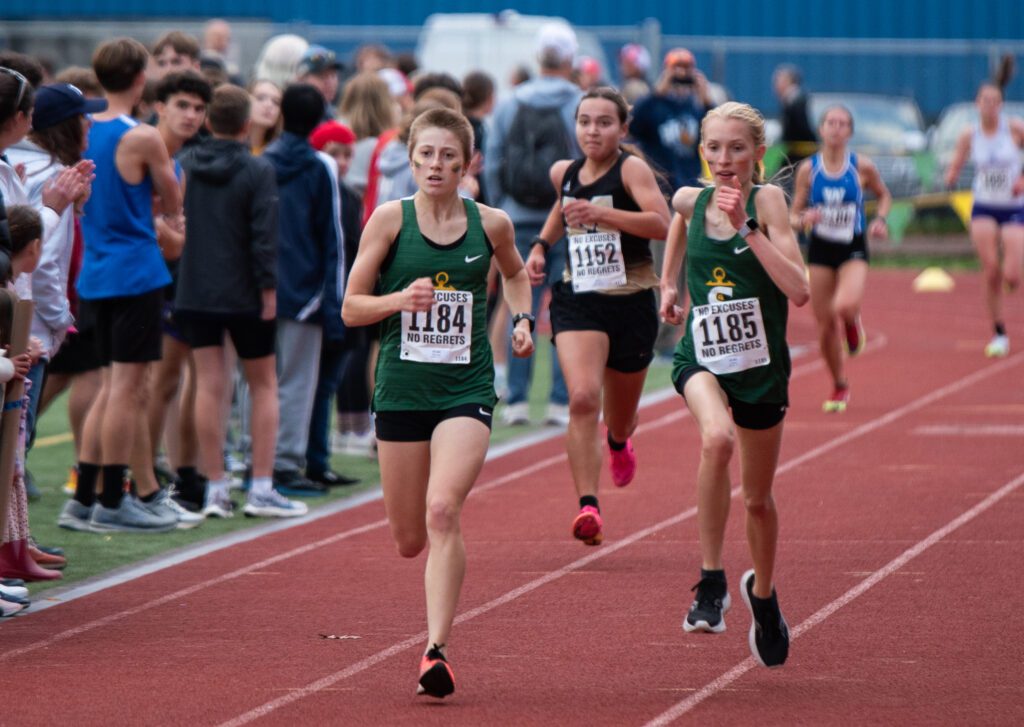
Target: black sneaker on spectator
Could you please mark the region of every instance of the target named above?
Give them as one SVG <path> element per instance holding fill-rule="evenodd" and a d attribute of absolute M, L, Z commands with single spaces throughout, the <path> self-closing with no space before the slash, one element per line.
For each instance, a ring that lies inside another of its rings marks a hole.
<path fill-rule="evenodd" d="M 748 570 L 741 578 L 741 594 L 752 615 L 752 622 L 749 634 L 749 644 L 753 655 L 761 665 L 768 667 L 778 667 L 784 664 L 788 656 L 790 638 L 788 626 L 778 606 L 777 595 L 774 589 L 769 599 L 763 599 L 753 596 L 754 570 Z"/>
<path fill-rule="evenodd" d="M 724 577 L 709 577 L 705 575 L 691 590 L 696 592 L 695 598 L 683 623 L 683 629 L 687 632 L 702 631 L 710 633 L 720 633 L 726 630 L 724 615 L 731 608 L 731 599 L 727 589 L 727 582 Z"/>
<path fill-rule="evenodd" d="M 276 490 L 283 495 L 305 497 L 326 495 L 329 487 L 319 482 L 314 482 L 308 479 L 298 470 L 285 471 L 281 470 L 273 470 L 273 485 Z"/>
<path fill-rule="evenodd" d="M 357 484 L 361 481 L 357 478 L 348 477 L 329 469 L 321 473 L 314 472 L 307 470 L 307 477 L 310 481 L 323 484 L 329 487 L 347 486 Z"/>

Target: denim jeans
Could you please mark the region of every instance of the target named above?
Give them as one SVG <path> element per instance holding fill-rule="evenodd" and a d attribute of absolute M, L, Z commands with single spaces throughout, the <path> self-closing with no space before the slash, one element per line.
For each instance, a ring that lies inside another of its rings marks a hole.
<path fill-rule="evenodd" d="M 346 357 L 347 351 L 339 345 L 324 341 L 320 356 L 319 376 L 315 393 L 306 454 L 306 470 L 311 473 L 320 474 L 330 469 L 330 437 L 332 408 L 331 403 L 339 384 L 343 364 Z"/>
<path fill-rule="evenodd" d="M 511 323 L 509 330 L 510 338 L 508 356 L 508 405 L 527 401 L 533 372 L 533 356 L 524 359 L 513 356 L 511 346 Z M 566 243 L 560 242 L 546 254 L 546 278 L 544 284 L 532 288 L 532 312 L 537 315 L 539 306 L 544 294 L 553 283 L 561 279 L 566 262 Z M 554 404 L 565 405 L 569 403 L 567 389 L 557 357 L 553 351 L 551 363 L 552 368 L 551 377 L 552 381 L 549 401 Z M 516 229 L 516 247 L 525 262 L 529 255 L 532 240 L 540 231 L 539 227 L 528 225 L 519 225 Z"/>

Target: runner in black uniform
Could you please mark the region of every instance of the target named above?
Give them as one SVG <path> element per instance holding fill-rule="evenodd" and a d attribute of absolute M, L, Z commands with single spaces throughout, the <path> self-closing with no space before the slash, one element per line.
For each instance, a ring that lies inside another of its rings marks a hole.
<path fill-rule="evenodd" d="M 568 263 L 561 281 L 552 286 L 551 319 L 557 351 L 569 392 L 568 454 L 580 509 L 572 525 L 573 536 L 591 546 L 603 540 L 601 516 L 596 495 L 601 465 L 601 450 L 597 424 L 603 407 L 613 484 L 621 488 L 631 482 L 638 467 L 630 438 L 637 425 L 637 410 L 659 325 L 654 290 L 658 283 L 649 246 L 650 239 L 663 239 L 668 231 L 669 212 L 652 170 L 643 158 L 622 149 L 621 142 L 627 132 L 628 107 L 620 93 L 603 86 L 585 94 L 576 111 L 576 133 L 585 158 L 555 162 L 550 177 L 560 195 L 532 249 L 526 266 L 535 285 L 544 281 L 545 251 L 567 232 Z"/>

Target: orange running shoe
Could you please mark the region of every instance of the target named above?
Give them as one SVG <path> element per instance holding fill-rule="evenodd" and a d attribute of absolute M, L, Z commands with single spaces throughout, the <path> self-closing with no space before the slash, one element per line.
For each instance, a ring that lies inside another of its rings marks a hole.
<path fill-rule="evenodd" d="M 836 386 L 832 394 L 823 404 L 823 411 L 827 413 L 844 413 L 850 398 L 850 388 L 848 384 L 843 386 Z"/>
<path fill-rule="evenodd" d="M 417 694 L 430 696 L 436 698 L 441 699 L 453 693 L 455 689 L 454 674 L 441 649 L 438 645 L 434 644 L 427 651 L 422 658 L 418 683 Z"/>
<path fill-rule="evenodd" d="M 602 531 L 603 523 L 598 508 L 588 505 L 582 507 L 579 513 L 574 520 L 572 526 L 573 536 L 587 545 L 598 545 L 604 540 Z"/>

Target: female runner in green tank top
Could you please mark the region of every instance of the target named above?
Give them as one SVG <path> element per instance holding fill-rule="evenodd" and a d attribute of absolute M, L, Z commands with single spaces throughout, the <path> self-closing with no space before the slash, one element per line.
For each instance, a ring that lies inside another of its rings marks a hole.
<path fill-rule="evenodd" d="M 702 124 L 701 147 L 711 173 L 713 186 L 706 188 L 685 187 L 677 191 L 672 202 L 676 213 L 668 238 L 661 280 L 661 316 L 676 326 L 685 320 L 675 284 L 685 255 L 689 309 L 684 336 L 676 351 L 672 377 L 699 427 L 703 446 L 697 476 L 702 569 L 696 597 L 683 624 L 684 631 L 724 632 L 724 615 L 730 605 L 722 559 L 724 535 L 731 497 L 729 462 L 738 441 L 748 540 L 754 567 L 741 577 L 740 593 L 754 616 L 749 639 L 753 655 L 765 666 L 780 666 L 788 655 L 789 631 L 779 609 L 773 583 L 778 522 L 771 491 L 781 443 L 783 419 L 788 402 L 789 357 L 785 337 L 789 301 L 801 306 L 810 299 L 805 269 L 791 226 L 783 190 L 771 185 L 759 186 L 759 166 L 765 152 L 764 120 L 750 105 L 729 102 L 709 111 Z"/>
<path fill-rule="evenodd" d="M 411 126 L 409 146 L 412 169 L 419 191 L 411 198 L 386 203 L 374 211 L 365 228 L 347 286 L 342 313 L 346 325 L 361 326 L 381 322 L 381 349 L 377 364 L 373 406 L 375 412 L 382 486 L 391 531 L 400 555 L 411 559 L 430 544 L 425 573 L 428 632 L 428 647 L 420 664 L 419 693 L 442 698 L 454 691 L 454 677 L 445 653 L 465 570 L 465 550 L 460 528 L 461 508 L 485 461 L 495 400 L 493 360 L 485 326 L 486 282 L 492 255 L 504 279 L 505 298 L 514 319 L 513 350 L 518 357 L 533 353 L 531 296 L 528 278 L 514 244 L 513 226 L 505 213 L 461 198 L 458 189 L 472 152 L 472 129 L 463 115 L 447 109 L 433 109 L 419 116 Z"/>

